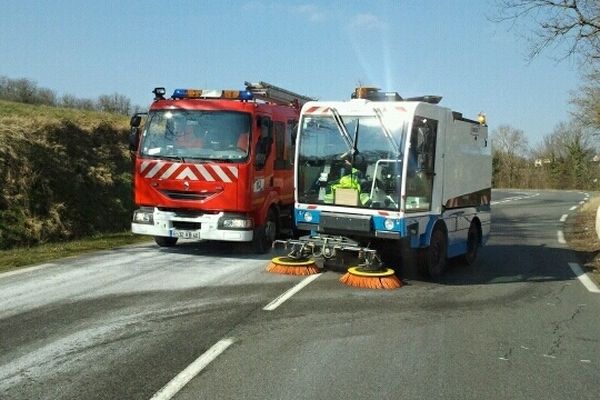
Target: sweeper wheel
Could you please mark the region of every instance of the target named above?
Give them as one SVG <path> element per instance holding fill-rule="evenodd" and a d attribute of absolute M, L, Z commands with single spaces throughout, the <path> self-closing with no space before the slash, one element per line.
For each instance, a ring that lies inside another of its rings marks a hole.
<path fill-rule="evenodd" d="M 385 268 L 378 270 L 371 270 L 359 267 L 350 267 L 347 272 L 340 279 L 341 282 L 347 285 L 360 288 L 383 289 L 396 289 L 402 287 L 402 283 L 395 275 L 395 271 L 389 268 Z"/>
<path fill-rule="evenodd" d="M 320 271 L 314 260 L 309 258 L 303 258 L 297 259 L 286 256 L 274 257 L 267 267 L 267 272 L 292 275 L 312 275 L 320 272 Z"/>

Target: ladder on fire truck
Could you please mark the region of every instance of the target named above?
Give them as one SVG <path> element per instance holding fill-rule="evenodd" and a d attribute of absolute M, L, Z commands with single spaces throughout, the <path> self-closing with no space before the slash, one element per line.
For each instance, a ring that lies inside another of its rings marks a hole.
<path fill-rule="evenodd" d="M 294 104 L 300 107 L 306 102 L 315 100 L 315 99 L 295 93 L 290 91 L 265 82 L 260 81 L 256 83 L 245 82 L 246 90 L 251 91 L 255 98 L 268 102 L 284 105 Z"/>

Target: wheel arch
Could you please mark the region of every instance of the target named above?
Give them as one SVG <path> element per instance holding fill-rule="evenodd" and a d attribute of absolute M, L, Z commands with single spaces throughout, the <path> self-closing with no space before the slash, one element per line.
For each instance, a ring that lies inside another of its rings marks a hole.
<path fill-rule="evenodd" d="M 478 216 L 474 216 L 472 220 L 471 219 L 471 224 L 475 224 L 478 234 L 478 245 L 481 246 L 482 246 L 483 242 L 482 244 L 483 239 L 482 226 L 481 222 Z"/>
<path fill-rule="evenodd" d="M 423 245 L 423 247 L 427 247 L 430 245 L 433 232 L 437 229 L 441 229 L 446 237 L 446 243 L 448 240 L 448 230 L 445 222 L 441 217 L 436 219 L 431 219 L 427 227 L 425 238 Z"/>

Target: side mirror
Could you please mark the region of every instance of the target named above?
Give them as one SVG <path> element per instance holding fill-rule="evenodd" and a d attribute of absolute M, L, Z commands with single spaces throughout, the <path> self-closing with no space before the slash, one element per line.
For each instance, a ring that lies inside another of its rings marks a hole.
<path fill-rule="evenodd" d="M 138 128 L 141 124 L 142 119 L 141 115 L 137 114 L 133 116 L 132 116 L 130 120 L 130 126 L 133 128 Z"/>
<path fill-rule="evenodd" d="M 129 150 L 133 152 L 137 151 L 138 147 L 140 131 L 139 127 L 133 126 L 132 125 L 131 130 L 129 136 Z"/>
<path fill-rule="evenodd" d="M 147 113 L 143 112 L 137 112 L 131 117 L 130 122 L 130 126 L 131 128 L 129 138 L 129 150 L 134 152 L 137 151 L 140 137 L 140 128 L 142 124 L 144 116 L 147 116 Z"/>

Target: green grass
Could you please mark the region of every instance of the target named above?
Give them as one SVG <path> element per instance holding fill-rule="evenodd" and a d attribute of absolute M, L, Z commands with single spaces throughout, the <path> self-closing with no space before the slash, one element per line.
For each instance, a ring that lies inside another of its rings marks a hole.
<path fill-rule="evenodd" d="M 147 242 L 152 239 L 148 236 L 134 235 L 128 231 L 123 233 L 109 234 L 91 238 L 73 241 L 54 243 L 47 243 L 39 246 L 24 248 L 18 248 L 0 251 L 0 272 L 2 272 L 33 265 L 45 263 L 67 257 L 76 256 L 95 251 L 111 249 L 121 246 L 143 242 Z"/>
<path fill-rule="evenodd" d="M 129 117 L 121 115 L 87 110 L 74 109 L 40 105 L 27 104 L 8 101 L 4 100 L 0 100 L 0 116 L 15 118 L 23 118 L 41 120 L 45 122 L 67 120 L 78 121 L 79 125 L 85 126 L 97 124 L 100 120 L 116 124 L 124 128 L 128 127 Z"/>

